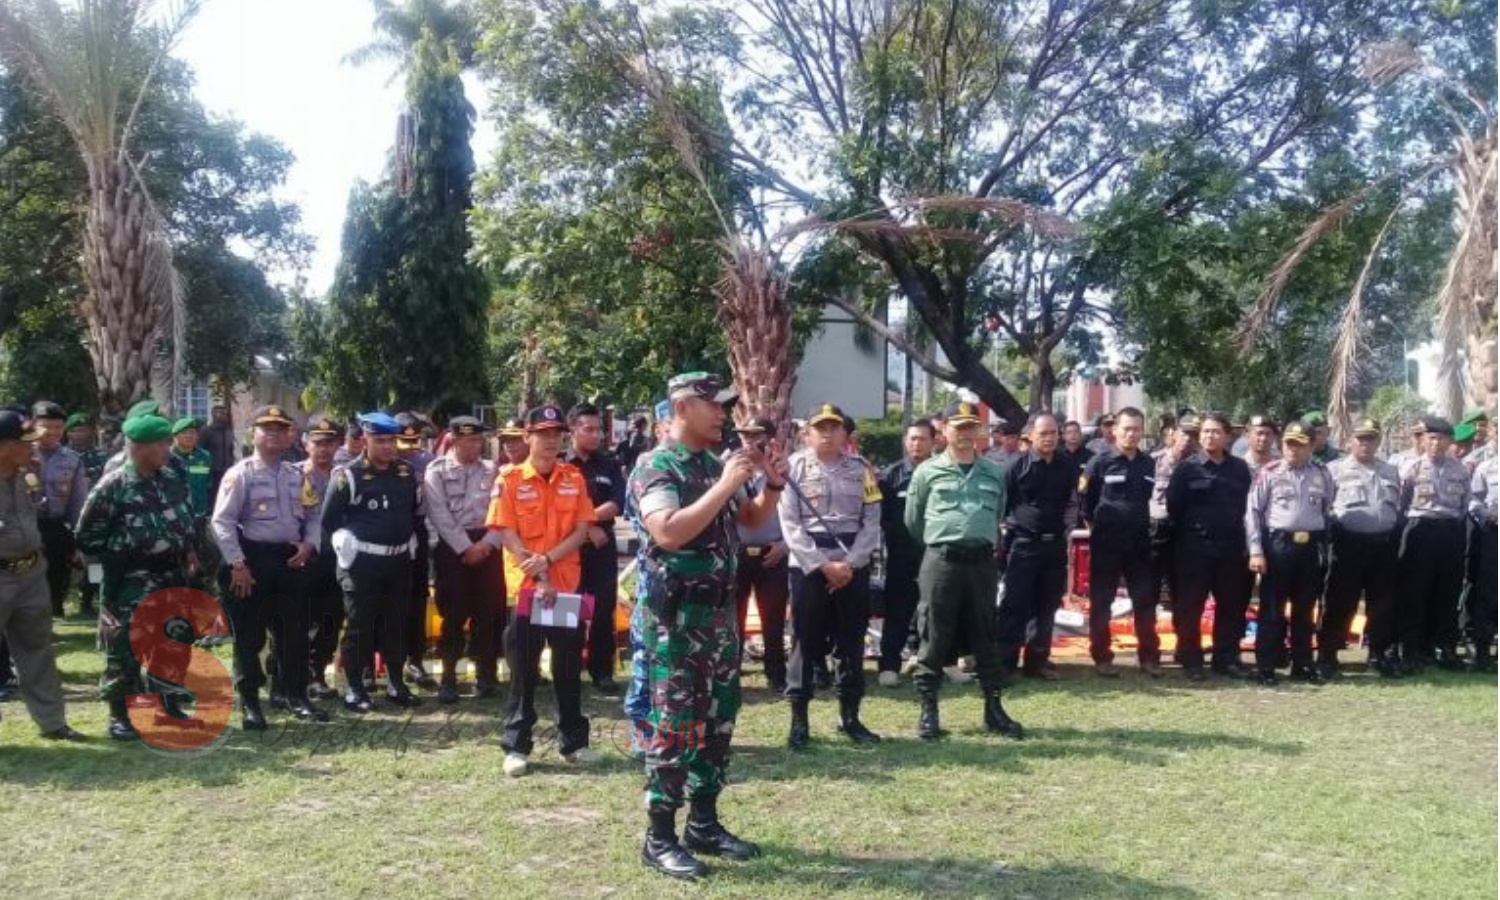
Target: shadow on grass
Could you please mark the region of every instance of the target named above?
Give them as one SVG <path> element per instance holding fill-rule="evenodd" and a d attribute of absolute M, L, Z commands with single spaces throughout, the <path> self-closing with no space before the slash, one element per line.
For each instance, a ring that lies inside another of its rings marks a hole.
<path fill-rule="evenodd" d="M 806 852 L 790 846 L 762 844 L 763 856 L 748 865 L 714 865 L 714 882 L 763 887 L 770 894 L 773 888 L 792 884 L 810 896 L 855 888 L 902 891 L 928 896 L 1063 898 L 1070 900 L 1099 897 L 1162 900 L 1195 900 L 1203 895 L 1191 889 L 1071 863 L 1036 868 L 1012 867 L 1002 862 L 886 856 L 855 856 Z"/>

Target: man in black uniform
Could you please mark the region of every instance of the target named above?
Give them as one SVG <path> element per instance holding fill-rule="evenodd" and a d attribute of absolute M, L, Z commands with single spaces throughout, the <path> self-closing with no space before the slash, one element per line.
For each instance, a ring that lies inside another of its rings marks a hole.
<path fill-rule="evenodd" d="M 345 617 L 342 593 L 338 579 L 336 561 L 332 554 L 318 553 L 310 563 L 307 579 L 307 593 L 310 618 L 310 645 L 311 669 L 308 692 L 309 699 L 324 700 L 336 698 L 337 694 L 327 683 L 326 672 L 338 648 L 338 636 Z M 303 480 L 301 501 L 312 516 L 319 516 L 332 478 L 333 460 L 345 436 L 340 423 L 326 416 L 318 416 L 309 420 L 305 443 L 308 458 L 299 465 Z"/>
<path fill-rule="evenodd" d="M 1029 676 L 1052 680 L 1058 677 L 1050 658 L 1054 618 L 1066 586 L 1068 536 L 1076 521 L 1078 471 L 1070 461 L 1058 453 L 1059 431 L 1056 416 L 1046 412 L 1033 415 L 1027 429 L 1033 447 L 1007 467 L 1004 509 L 1009 547 L 998 624 L 1000 652 L 1009 677 L 1017 668 L 1023 643 L 1026 651 L 1022 671 Z M 1034 620 L 1032 636 L 1026 639 L 1027 621 Z"/>
<path fill-rule="evenodd" d="M 886 571 L 884 590 L 884 609 L 878 682 L 885 687 L 897 687 L 902 664 L 902 652 L 908 644 L 912 621 L 919 599 L 917 576 L 924 548 L 907 530 L 904 523 L 906 499 L 912 476 L 917 467 L 931 457 L 934 443 L 934 428 L 929 420 L 916 420 L 907 427 L 903 440 L 904 458 L 882 470 L 879 481 L 882 498 L 881 521 L 885 544 Z"/>
<path fill-rule="evenodd" d="M 419 507 L 418 479 L 411 465 L 397 457 L 396 436 L 402 429 L 387 413 L 371 413 L 360 417 L 366 438 L 366 451 L 346 467 L 336 470 L 327 493 L 322 518 L 324 551 L 337 555 L 340 584 L 344 592 L 347 621 L 341 655 L 348 686 L 345 703 L 347 709 L 363 714 L 375 709 L 360 674 L 371 665 L 377 634 L 388 677 L 387 699 L 399 707 L 415 707 L 421 702 L 408 690 L 402 674 L 403 628 L 411 598 L 412 553 Z"/>
<path fill-rule="evenodd" d="M 1209 594 L 1216 600 L 1212 666 L 1214 673 L 1242 680 L 1251 675 L 1239 662 L 1251 581 L 1247 576 L 1249 559 L 1244 520 L 1251 483 L 1250 469 L 1243 459 L 1228 454 L 1229 418 L 1223 414 L 1211 412 L 1200 415 L 1200 452 L 1183 460 L 1172 472 L 1166 494 L 1167 512 L 1173 525 L 1176 575 L 1173 615 L 1177 644 L 1176 655 L 1190 681 L 1204 680 L 1200 619 Z"/>
<path fill-rule="evenodd" d="M 614 530 L 615 520 L 623 511 L 625 499 L 625 478 L 618 460 L 603 447 L 602 417 L 598 408 L 590 404 L 578 404 L 568 414 L 572 445 L 564 460 L 580 470 L 587 484 L 596 521 L 588 530 L 588 536 L 580 550 L 582 577 L 580 591 L 594 597 L 594 611 L 588 638 L 588 667 L 595 689 L 606 696 L 617 696 L 621 691 L 613 675 L 617 653 L 615 623 L 619 569 Z"/>
<path fill-rule="evenodd" d="M 1144 413 L 1130 406 L 1116 414 L 1117 447 L 1092 458 L 1080 479 L 1081 513 L 1090 528 L 1089 592 L 1091 653 L 1099 676 L 1116 677 L 1110 634 L 1110 608 L 1122 577 L 1133 606 L 1138 661 L 1142 671 L 1154 677 L 1159 675 L 1160 650 L 1156 627 L 1157 596 L 1152 568 L 1150 504 L 1157 462 L 1139 449 L 1145 426 Z"/>
<path fill-rule="evenodd" d="M 1085 470 L 1090 460 L 1098 454 L 1085 445 L 1081 426 L 1077 421 L 1070 420 L 1064 423 L 1062 433 L 1062 445 L 1058 452 L 1075 464 L 1081 472 Z"/>
<path fill-rule="evenodd" d="M 32 419 L 41 436 L 34 446 L 35 460 L 41 483 L 38 519 L 47 566 L 46 575 L 54 617 L 63 615 L 65 598 L 69 590 L 76 546 L 72 530 L 82 510 L 89 486 L 82 456 L 62 444 L 66 414 L 57 403 L 41 401 L 34 405 Z"/>
<path fill-rule="evenodd" d="M 409 582 L 411 592 L 406 621 L 402 630 L 406 641 L 403 675 L 405 679 L 427 690 L 438 690 L 439 684 L 426 670 L 424 660 L 427 644 L 427 628 L 431 581 L 431 549 L 432 535 L 424 513 L 419 513 L 416 523 L 416 546 L 412 560 L 412 572 Z M 436 457 L 423 446 L 428 423 L 413 412 L 402 412 L 393 417 L 400 428 L 396 441 L 399 457 L 410 466 L 418 485 L 419 508 L 426 509 L 420 502 L 426 470 Z M 399 660 L 390 665 L 401 665 Z"/>

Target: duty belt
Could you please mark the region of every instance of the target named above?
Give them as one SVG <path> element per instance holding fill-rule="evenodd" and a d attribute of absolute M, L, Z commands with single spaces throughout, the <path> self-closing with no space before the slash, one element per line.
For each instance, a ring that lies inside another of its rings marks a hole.
<path fill-rule="evenodd" d="M 821 532 L 812 532 L 808 534 L 817 548 L 822 549 L 840 549 L 851 547 L 857 538 L 857 532 L 842 536 Z"/>
<path fill-rule="evenodd" d="M 24 574 L 33 569 L 40 559 L 40 555 L 37 551 L 27 556 L 6 560 L 0 560 L 0 572 L 15 574 Z"/>
<path fill-rule="evenodd" d="M 400 545 L 391 545 L 377 544 L 356 540 L 351 543 L 357 552 L 376 556 L 391 557 L 407 555 L 411 552 L 412 547 L 411 543 Z"/>

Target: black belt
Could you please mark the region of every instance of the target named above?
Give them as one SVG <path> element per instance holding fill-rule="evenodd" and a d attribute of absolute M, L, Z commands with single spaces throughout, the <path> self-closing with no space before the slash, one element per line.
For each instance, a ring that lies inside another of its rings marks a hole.
<path fill-rule="evenodd" d="M 0 560 L 0 572 L 16 574 L 23 574 L 33 569 L 40 559 L 40 552 L 34 552 L 27 556 L 5 560 Z"/>
<path fill-rule="evenodd" d="M 770 544 L 756 544 L 752 545 L 743 545 L 740 549 L 743 554 L 749 557 L 756 558 L 763 556 L 769 553 L 772 547 Z"/>
<path fill-rule="evenodd" d="M 261 552 L 269 552 L 273 550 L 282 550 L 295 547 L 295 542 L 266 542 L 251 540 L 242 536 L 240 542 L 242 549 L 249 551 L 253 550 Z"/>
<path fill-rule="evenodd" d="M 955 563 L 965 563 L 970 564 L 994 560 L 994 549 L 992 545 L 980 543 L 949 543 L 929 546 L 931 551 L 947 561 Z"/>
<path fill-rule="evenodd" d="M 1326 534 L 1325 530 L 1302 530 L 1298 531 L 1282 529 L 1271 529 L 1270 536 L 1275 539 L 1289 542 L 1295 545 L 1314 545 L 1322 542 Z"/>
<path fill-rule="evenodd" d="M 809 536 L 818 549 L 840 549 L 851 548 L 857 537 L 857 532 L 848 535 L 838 536 L 826 533 L 810 533 Z"/>
<path fill-rule="evenodd" d="M 1335 536 L 1339 538 L 1371 543 L 1382 543 L 1390 541 L 1395 531 L 1394 527 L 1389 530 L 1374 532 L 1367 532 L 1355 531 L 1335 524 L 1332 530 Z"/>
<path fill-rule="evenodd" d="M 1016 526 L 1010 526 L 1010 530 L 1019 538 L 1024 538 L 1045 543 L 1049 543 L 1060 539 L 1064 535 L 1060 532 L 1039 532 Z"/>

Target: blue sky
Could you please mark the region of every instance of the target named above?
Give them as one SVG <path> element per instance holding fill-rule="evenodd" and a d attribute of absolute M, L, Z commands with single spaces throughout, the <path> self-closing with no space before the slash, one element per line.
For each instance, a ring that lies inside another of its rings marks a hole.
<path fill-rule="evenodd" d="M 317 242 L 311 266 L 305 274 L 313 294 L 322 295 L 333 277 L 348 192 L 356 178 L 377 179 L 394 136 L 396 119 L 402 107 L 402 84 L 392 78 L 393 67 L 383 63 L 357 68 L 342 63 L 344 55 L 372 40 L 372 12 L 368 0 L 211 0 L 191 23 L 175 54 L 193 68 L 198 79 L 197 97 L 211 112 L 236 117 L 252 129 L 276 137 L 297 157 L 283 195 L 301 206 L 306 230 Z M 476 160 L 483 166 L 494 143 L 489 129 L 480 120 L 475 139 Z M 468 99 L 482 111 L 485 99 L 471 80 Z M 276 273 L 276 281 L 290 281 L 292 273 Z"/>

